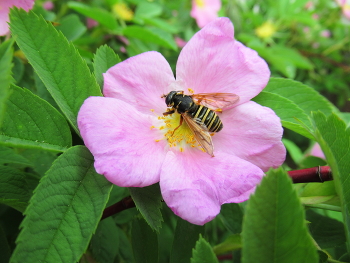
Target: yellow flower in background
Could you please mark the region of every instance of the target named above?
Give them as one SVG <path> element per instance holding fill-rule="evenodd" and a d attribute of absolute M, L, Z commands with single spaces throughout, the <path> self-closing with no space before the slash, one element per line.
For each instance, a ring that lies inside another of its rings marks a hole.
<path fill-rule="evenodd" d="M 131 21 L 133 18 L 134 14 L 133 11 L 124 3 L 120 2 L 113 5 L 112 8 L 113 13 L 117 15 L 120 19 L 127 21 Z"/>
<path fill-rule="evenodd" d="M 267 38 L 271 38 L 269 37 L 273 36 L 277 29 L 275 25 L 272 22 L 268 21 L 267 21 L 259 27 L 255 29 L 255 32 L 257 36 L 264 39 Z"/>

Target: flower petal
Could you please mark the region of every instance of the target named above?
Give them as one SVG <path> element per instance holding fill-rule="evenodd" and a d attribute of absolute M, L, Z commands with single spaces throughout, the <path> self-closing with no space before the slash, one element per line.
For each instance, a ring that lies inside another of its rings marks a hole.
<path fill-rule="evenodd" d="M 31 9 L 32 8 L 34 4 L 34 0 L 0 0 L 0 36 L 5 35 L 9 32 L 8 24 L 7 23 L 9 20 L 9 8 L 15 6 L 19 8 L 22 8 L 27 11 Z"/>
<path fill-rule="evenodd" d="M 156 142 L 157 136 L 156 131 L 150 129 L 153 117 L 139 112 L 127 103 L 117 99 L 100 97 L 89 97 L 84 103 L 81 108 L 78 115 L 78 123 L 79 129 L 86 145 L 93 155 L 95 159 L 95 168 L 98 173 L 102 174 L 111 182 L 119 186 L 126 187 L 144 187 L 159 182 L 160 172 L 161 166 L 166 153 L 164 149 L 166 142 L 164 141 Z"/>
<path fill-rule="evenodd" d="M 209 0 L 197 1 L 201 3 L 198 4 L 196 0 L 192 0 L 192 3 L 191 16 L 196 19 L 197 25 L 201 28 L 217 18 L 218 16 L 218 11 L 220 10 L 221 6 L 221 0 Z"/>
<path fill-rule="evenodd" d="M 211 93 L 226 92 L 236 94 L 240 96 L 240 100 L 237 105 L 241 104 L 248 101 L 259 93 L 266 85 L 270 76 L 270 72 L 266 63 L 263 59 L 258 56 L 257 52 L 246 47 L 239 42 L 234 40 L 233 35 L 234 32 L 232 24 L 228 18 L 219 18 L 206 26 L 193 37 L 182 50 L 177 63 L 176 74 L 177 81 L 182 83 L 184 90 L 189 88 L 193 89 L 195 93 Z"/>
<path fill-rule="evenodd" d="M 160 184 L 163 198 L 168 206 L 180 217 L 194 224 L 202 225 L 211 220 L 219 213 L 221 204 L 231 202 L 242 202 L 248 199 L 250 194 L 255 190 L 255 186 L 259 183 L 264 173 L 256 166 L 248 162 L 237 157 L 220 152 L 213 158 L 197 149 L 190 149 L 181 154 L 177 154 L 173 152 L 168 152 L 162 167 L 161 173 Z"/>
<path fill-rule="evenodd" d="M 283 132 L 279 117 L 269 108 L 260 105 L 251 101 L 224 112 L 220 116 L 224 126 L 223 130 L 213 136 L 213 141 L 215 148 L 214 155 L 218 151 L 223 151 L 227 153 L 232 154 L 253 163 L 266 172 L 271 166 L 275 168 L 279 166 L 284 162 L 286 154 L 286 150 L 281 140 Z"/>
<path fill-rule="evenodd" d="M 151 114 L 150 109 L 154 109 L 159 114 L 165 111 L 166 107 L 164 98 L 161 98 L 162 95 L 169 93 L 170 89 L 170 84 L 175 80 L 170 66 L 163 56 L 159 52 L 150 51 L 130 58 L 124 61 L 119 63 L 108 70 L 104 75 L 104 85 L 103 92 L 106 97 L 110 97 L 117 98 L 132 104 L 140 111 Z"/>

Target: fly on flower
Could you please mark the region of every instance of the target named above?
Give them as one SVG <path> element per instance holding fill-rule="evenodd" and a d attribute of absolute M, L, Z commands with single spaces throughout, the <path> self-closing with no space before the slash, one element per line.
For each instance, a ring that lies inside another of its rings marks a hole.
<path fill-rule="evenodd" d="M 163 95 L 162 98 L 165 98 L 166 105 L 172 108 L 162 115 L 168 115 L 176 112 L 181 114 L 180 123 L 173 131 L 173 135 L 182 124 L 184 120 L 192 132 L 196 140 L 204 150 L 206 152 L 213 157 L 214 148 L 210 133 L 214 133 L 219 132 L 224 127 L 219 117 L 215 112 L 216 111 L 220 112 L 227 107 L 231 106 L 239 100 L 239 96 L 232 93 L 204 93 L 189 95 L 185 95 L 183 91 L 172 91 L 166 95 Z"/>

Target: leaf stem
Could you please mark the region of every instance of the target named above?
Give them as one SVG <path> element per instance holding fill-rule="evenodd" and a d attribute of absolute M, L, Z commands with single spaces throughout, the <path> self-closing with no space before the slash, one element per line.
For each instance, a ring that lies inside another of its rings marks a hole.
<path fill-rule="evenodd" d="M 122 199 L 122 200 L 104 209 L 101 219 L 102 220 L 106 218 L 122 211 L 136 206 L 131 196 L 129 196 Z"/>
<path fill-rule="evenodd" d="M 295 183 L 302 183 L 317 182 L 321 182 L 333 180 L 332 173 L 332 172 L 329 166 L 320 166 L 316 167 L 304 169 L 291 171 L 288 171 L 288 175 L 292 178 L 294 184 Z"/>

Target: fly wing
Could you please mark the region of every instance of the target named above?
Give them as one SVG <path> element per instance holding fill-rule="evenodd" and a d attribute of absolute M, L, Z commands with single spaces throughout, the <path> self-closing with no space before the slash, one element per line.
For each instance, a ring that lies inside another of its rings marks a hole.
<path fill-rule="evenodd" d="M 200 122 L 196 122 L 193 118 L 186 113 L 182 114 L 182 115 L 187 124 L 193 133 L 196 140 L 205 151 L 206 152 L 213 157 L 214 157 L 213 150 L 214 152 L 214 148 L 211 136 L 207 128 L 204 124 Z"/>
<path fill-rule="evenodd" d="M 216 110 L 223 110 L 231 106 L 237 102 L 238 102 L 239 98 L 239 96 L 235 94 L 231 93 L 200 93 L 196 94 L 190 95 L 195 103 L 198 104 L 208 107 L 209 109 Z"/>

